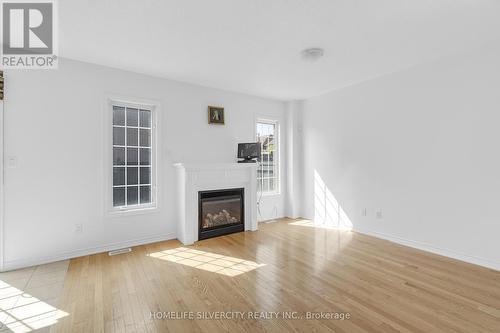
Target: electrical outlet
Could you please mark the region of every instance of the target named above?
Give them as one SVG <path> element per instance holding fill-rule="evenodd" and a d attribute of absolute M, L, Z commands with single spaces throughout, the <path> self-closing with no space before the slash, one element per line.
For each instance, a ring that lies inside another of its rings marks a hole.
<path fill-rule="evenodd" d="M 8 168 L 12 169 L 17 167 L 17 157 L 15 156 L 8 156 L 7 159 L 7 168 Z"/>
<path fill-rule="evenodd" d="M 383 217 L 382 211 L 381 210 L 377 210 L 376 213 L 376 218 L 378 219 L 382 219 Z"/>
<path fill-rule="evenodd" d="M 78 235 L 79 234 L 83 233 L 83 224 L 76 224 L 75 227 L 75 231 Z"/>

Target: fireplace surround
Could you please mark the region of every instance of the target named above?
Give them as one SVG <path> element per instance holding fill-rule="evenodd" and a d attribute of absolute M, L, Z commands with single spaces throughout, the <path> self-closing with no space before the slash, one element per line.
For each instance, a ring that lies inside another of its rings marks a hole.
<path fill-rule="evenodd" d="M 198 234 L 198 239 L 200 240 L 232 233 L 239 232 L 244 230 L 244 188 L 238 188 L 236 189 L 228 189 L 204 191 L 199 191 L 198 208 L 199 219 Z"/>
<path fill-rule="evenodd" d="M 244 210 L 242 214 L 242 225 L 244 231 L 254 231 L 258 229 L 257 220 L 257 182 L 256 178 L 257 174 L 257 163 L 177 163 L 173 165 L 176 169 L 177 192 L 176 201 L 177 238 L 185 245 L 189 245 L 201 239 L 199 233 L 199 198 L 200 192 L 209 191 L 217 191 L 227 189 L 243 189 L 243 194 L 242 199 Z"/>

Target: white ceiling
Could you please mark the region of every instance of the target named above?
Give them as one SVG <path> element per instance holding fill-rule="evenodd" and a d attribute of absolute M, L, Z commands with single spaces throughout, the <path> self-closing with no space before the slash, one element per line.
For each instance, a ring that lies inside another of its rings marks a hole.
<path fill-rule="evenodd" d="M 500 1 L 490 0 L 235 0 L 59 0 L 59 42 L 60 56 L 181 81 L 279 99 L 302 99 L 386 73 L 395 71 L 430 60 L 500 41 Z M 299 53 L 306 47 L 323 47 L 326 55 L 317 62 L 303 61 Z"/>

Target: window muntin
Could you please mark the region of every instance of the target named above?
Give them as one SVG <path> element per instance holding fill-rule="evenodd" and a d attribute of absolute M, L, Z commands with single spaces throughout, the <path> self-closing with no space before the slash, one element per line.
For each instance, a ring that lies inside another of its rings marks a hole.
<path fill-rule="evenodd" d="M 258 191 L 267 194 L 279 193 L 279 169 L 278 148 L 279 150 L 278 141 L 278 127 L 277 122 L 265 121 L 257 121 L 256 126 L 256 140 L 261 144 L 261 157 L 258 169 L 257 180 L 258 182 L 257 187 Z"/>
<path fill-rule="evenodd" d="M 152 110 L 145 108 L 124 106 L 113 104 L 112 109 L 113 117 L 113 149 L 112 206 L 119 209 L 138 208 L 145 206 L 151 206 L 153 199 L 154 187 L 152 183 L 153 179 L 152 155 L 154 151 L 153 148 L 153 131 Z"/>

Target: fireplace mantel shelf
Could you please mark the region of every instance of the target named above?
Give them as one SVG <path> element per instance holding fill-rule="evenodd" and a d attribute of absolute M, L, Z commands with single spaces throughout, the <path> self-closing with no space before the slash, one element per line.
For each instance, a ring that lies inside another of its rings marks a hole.
<path fill-rule="evenodd" d="M 257 168 L 258 163 L 175 163 L 173 167 L 179 168 L 183 168 L 190 171 L 203 170 L 217 170 L 238 169 Z"/>
<path fill-rule="evenodd" d="M 257 163 L 177 163 L 173 165 L 176 169 L 177 178 L 178 204 L 178 214 L 177 237 L 183 244 L 188 245 L 198 241 L 198 193 L 202 191 L 217 190 L 237 188 L 244 188 L 245 223 L 244 230 L 249 231 L 253 231 L 257 230 L 257 188 L 256 190 Z"/>

